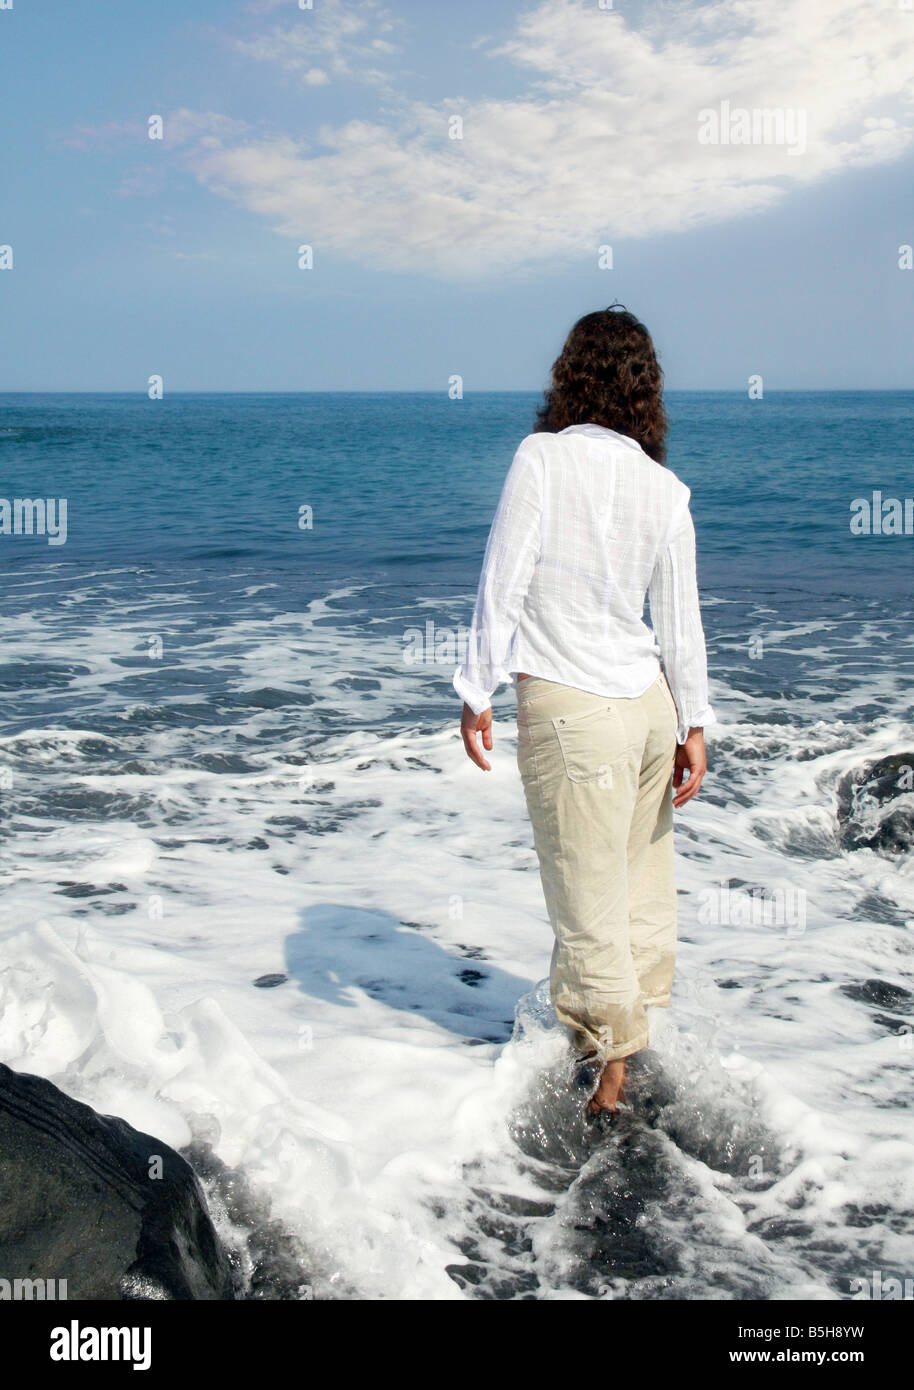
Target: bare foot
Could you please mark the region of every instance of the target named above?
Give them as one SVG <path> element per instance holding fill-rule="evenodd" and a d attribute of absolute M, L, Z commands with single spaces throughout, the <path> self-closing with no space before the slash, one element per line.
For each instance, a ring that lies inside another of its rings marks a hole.
<path fill-rule="evenodd" d="M 625 1079 L 625 1058 L 608 1062 L 605 1066 L 596 1090 L 587 1107 L 589 1114 L 595 1115 L 603 1111 L 614 1113 L 621 1097 Z"/>

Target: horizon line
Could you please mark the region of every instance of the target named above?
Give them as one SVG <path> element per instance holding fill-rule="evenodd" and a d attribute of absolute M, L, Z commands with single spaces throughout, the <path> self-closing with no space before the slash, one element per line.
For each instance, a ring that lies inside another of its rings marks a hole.
<path fill-rule="evenodd" d="M 250 395 L 302 396 L 313 395 L 411 395 L 448 396 L 447 388 L 238 388 L 169 389 L 158 399 L 163 400 L 170 396 L 219 395 L 229 396 Z M 85 390 L 26 388 L 0 391 L 0 398 L 25 395 L 116 396 L 148 398 L 148 393 L 141 389 L 93 389 Z M 763 394 L 823 394 L 855 392 L 862 394 L 901 394 L 914 392 L 914 385 L 889 387 L 804 387 L 798 388 L 766 387 Z M 742 387 L 665 388 L 663 395 L 692 394 L 717 394 L 748 395 L 748 388 Z M 476 388 L 464 391 L 461 400 L 471 395 L 541 395 L 546 388 Z"/>

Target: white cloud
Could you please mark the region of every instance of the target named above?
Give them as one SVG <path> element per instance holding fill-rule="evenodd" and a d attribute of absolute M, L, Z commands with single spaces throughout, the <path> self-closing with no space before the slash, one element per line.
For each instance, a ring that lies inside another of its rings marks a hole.
<path fill-rule="evenodd" d="M 245 138 L 250 130 L 247 123 L 217 112 L 181 108 L 167 115 L 164 121 L 164 140 L 169 147 L 184 145 L 191 145 L 197 151 L 213 148 L 222 148 L 222 141 Z"/>
<path fill-rule="evenodd" d="M 260 62 L 272 62 L 285 71 L 298 76 L 308 85 L 325 84 L 332 79 L 346 79 L 380 85 L 388 83 L 389 73 L 377 62 L 397 54 L 397 47 L 390 39 L 403 24 L 378 0 L 317 0 L 312 10 L 296 10 L 294 22 L 272 27 L 268 32 L 252 39 L 235 39 L 233 47 L 242 55 Z M 260 9 L 271 10 L 279 6 L 267 0 Z"/>
<path fill-rule="evenodd" d="M 810 184 L 853 166 L 892 161 L 911 147 L 914 130 L 914 72 L 910 60 L 912 17 L 891 1 L 862 5 L 856 0 L 713 0 L 698 5 L 660 4 L 644 7 L 638 29 L 627 15 L 577 0 L 548 0 L 520 16 L 510 39 L 491 51 L 527 75 L 527 89 L 514 99 L 446 100 L 433 104 L 401 101 L 380 119 L 323 127 L 312 141 L 214 133 L 188 148 L 188 163 L 202 183 L 266 218 L 278 233 L 371 265 L 455 277 L 483 276 L 558 258 L 593 257 L 599 243 L 690 228 L 770 208 L 793 187 Z M 246 46 L 250 55 L 300 72 L 352 73 L 379 36 L 371 26 L 389 22 L 378 4 L 346 9 L 324 0 L 340 24 L 317 44 L 269 35 Z M 801 110 L 806 123 L 805 150 L 792 156 L 784 144 L 702 145 L 697 138 L 699 112 L 723 102 L 732 108 Z M 448 139 L 448 117 L 463 117 L 464 139 Z"/>

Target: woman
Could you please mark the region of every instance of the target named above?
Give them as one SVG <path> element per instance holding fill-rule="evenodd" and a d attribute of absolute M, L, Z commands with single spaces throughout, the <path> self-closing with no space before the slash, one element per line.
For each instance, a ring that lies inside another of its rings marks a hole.
<path fill-rule="evenodd" d="M 599 1078 L 587 1110 L 614 1112 L 622 1092 L 626 1059 L 648 1044 L 646 1007 L 670 1005 L 677 925 L 671 812 L 697 794 L 707 767 L 703 728 L 716 720 L 708 701 L 706 655 L 695 574 L 695 538 L 687 488 L 666 466 L 662 373 L 646 327 L 619 305 L 580 318 L 556 362 L 534 432 L 521 442 L 510 468 L 490 532 L 465 659 L 453 680 L 464 702 L 462 734 L 467 754 L 483 771 L 491 768 L 481 749 L 493 750 L 491 694 L 502 681 L 513 680 L 518 706 L 518 758 L 549 917 L 555 936 L 550 975 L 551 999 L 581 1058 L 593 1058 Z M 648 594 L 653 632 L 641 617 Z"/>

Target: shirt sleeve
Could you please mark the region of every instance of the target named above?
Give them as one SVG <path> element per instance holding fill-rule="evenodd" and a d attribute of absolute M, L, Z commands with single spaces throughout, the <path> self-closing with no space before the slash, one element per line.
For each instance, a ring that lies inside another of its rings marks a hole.
<path fill-rule="evenodd" d="M 697 588 L 695 532 L 686 494 L 685 500 L 678 512 L 669 537 L 656 562 L 649 589 L 651 619 L 665 671 L 678 713 L 677 739 L 680 744 L 684 742 L 691 727 L 703 727 L 717 721 L 709 702 L 706 649 Z"/>
<path fill-rule="evenodd" d="M 476 715 L 488 708 L 495 688 L 511 676 L 504 663 L 509 660 L 521 610 L 540 553 L 544 496 L 543 461 L 535 451 L 521 446 L 515 455 L 504 484 L 487 543 L 465 658 L 453 676 L 454 688 Z"/>

